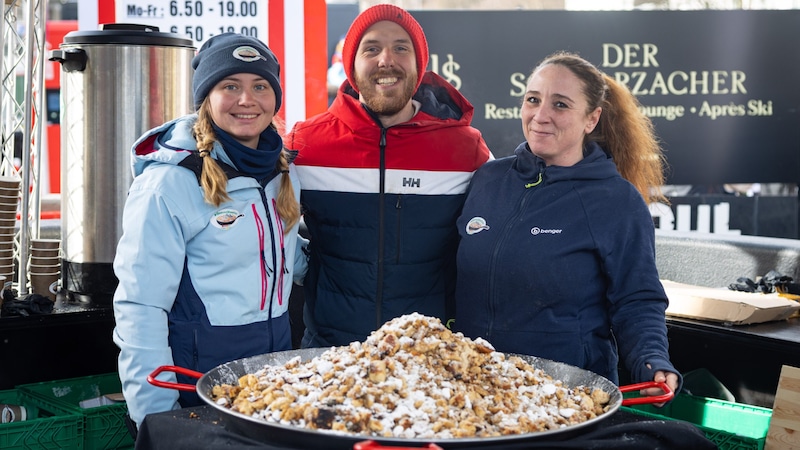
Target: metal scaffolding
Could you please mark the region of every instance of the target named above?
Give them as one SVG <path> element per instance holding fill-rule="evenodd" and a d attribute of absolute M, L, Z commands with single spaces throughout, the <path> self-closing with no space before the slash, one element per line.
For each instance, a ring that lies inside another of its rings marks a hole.
<path fill-rule="evenodd" d="M 41 155 L 46 154 L 46 133 L 42 132 L 46 124 L 45 93 L 44 84 L 45 32 L 46 16 L 45 1 L 4 0 L 2 28 L 0 35 L 0 46 L 3 50 L 2 67 L 2 85 L 0 89 L 0 135 L 2 146 L 0 158 L 0 176 L 20 178 L 19 216 L 20 220 L 14 238 L 15 273 L 12 280 L 6 280 L 6 289 L 10 281 L 20 297 L 24 297 L 29 290 L 27 265 L 30 239 L 39 238 L 41 194 L 38 182 L 41 178 L 42 166 Z"/>

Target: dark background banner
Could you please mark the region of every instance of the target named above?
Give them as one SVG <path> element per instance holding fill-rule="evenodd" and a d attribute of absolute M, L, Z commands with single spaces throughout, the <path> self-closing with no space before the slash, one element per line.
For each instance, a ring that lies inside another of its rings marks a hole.
<path fill-rule="evenodd" d="M 797 183 L 800 179 L 800 36 L 800 11 L 618 11 L 419 11 L 411 11 L 427 32 L 431 56 L 429 67 L 455 85 L 475 105 L 474 125 L 481 130 L 495 157 L 508 156 L 523 139 L 519 111 L 527 77 L 538 61 L 558 49 L 578 52 L 610 75 L 624 81 L 646 109 L 663 144 L 669 164 L 668 184 L 770 183 Z"/>

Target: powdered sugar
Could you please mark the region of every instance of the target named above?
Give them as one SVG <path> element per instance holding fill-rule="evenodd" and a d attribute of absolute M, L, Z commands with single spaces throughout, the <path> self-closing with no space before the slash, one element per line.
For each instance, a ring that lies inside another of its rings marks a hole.
<path fill-rule="evenodd" d="M 439 320 L 414 313 L 396 318 L 371 334 L 363 343 L 355 342 L 345 347 L 335 347 L 308 361 L 292 360 L 280 366 L 269 366 L 241 378 L 238 386 L 216 386 L 211 394 L 234 410 L 268 421 L 299 427 L 371 436 L 445 439 L 449 438 L 504 435 L 548 430 L 586 421 L 602 413 L 609 394 L 579 387 L 570 389 L 520 358 L 499 353 L 484 339 L 472 340 L 445 328 Z"/>

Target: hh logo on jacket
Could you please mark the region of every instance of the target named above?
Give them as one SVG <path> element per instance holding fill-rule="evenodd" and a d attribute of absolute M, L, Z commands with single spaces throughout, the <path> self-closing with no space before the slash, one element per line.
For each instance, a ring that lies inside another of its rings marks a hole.
<path fill-rule="evenodd" d="M 402 183 L 403 187 L 420 187 L 421 179 L 419 178 L 408 178 L 404 177 Z"/>

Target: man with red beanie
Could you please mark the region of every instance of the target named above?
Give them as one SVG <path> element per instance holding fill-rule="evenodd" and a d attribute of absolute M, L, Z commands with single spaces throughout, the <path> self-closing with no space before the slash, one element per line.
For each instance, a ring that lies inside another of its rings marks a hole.
<path fill-rule="evenodd" d="M 364 340 L 370 333 L 394 317 L 413 312 L 438 317 L 445 323 L 454 317 L 455 262 L 458 234 L 454 224 L 464 203 L 466 189 L 475 170 L 492 157 L 479 131 L 470 125 L 474 108 L 455 88 L 437 74 L 425 71 L 428 60 L 428 46 L 422 27 L 405 9 L 382 3 L 364 10 L 354 21 L 346 34 L 342 54 L 346 78 L 328 111 L 296 124 L 286 139 L 286 147 L 300 152 L 295 162 L 301 182 L 301 206 L 311 240 L 309 270 L 304 282 L 304 324 L 303 348 L 342 345 Z"/>

